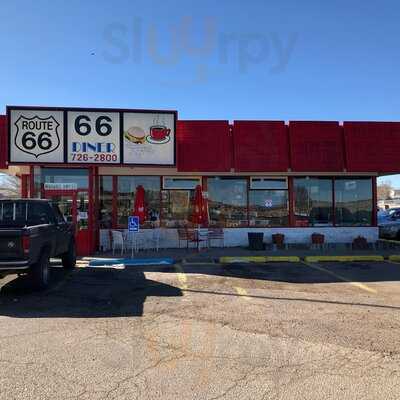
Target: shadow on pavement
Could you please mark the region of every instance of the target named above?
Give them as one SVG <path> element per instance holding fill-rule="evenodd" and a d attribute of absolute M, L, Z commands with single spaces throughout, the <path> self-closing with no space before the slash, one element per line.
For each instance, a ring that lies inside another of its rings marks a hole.
<path fill-rule="evenodd" d="M 186 273 L 200 274 L 229 277 L 234 277 L 244 279 L 264 280 L 290 283 L 306 284 L 323 283 L 339 283 L 344 281 L 357 282 L 373 282 L 400 281 L 400 264 L 384 262 L 323 263 L 319 263 L 306 265 L 302 263 L 280 263 L 261 264 L 242 263 L 228 264 L 223 265 L 219 264 L 183 264 L 180 268 Z M 139 267 L 126 267 L 146 272 L 177 272 L 176 267 L 153 266 Z"/>
<path fill-rule="evenodd" d="M 80 268 L 68 273 L 61 268 L 52 268 L 51 276 L 52 282 L 49 289 L 43 292 L 34 292 L 29 289 L 27 278 L 21 276 L 11 280 L 0 288 L 0 315 L 21 318 L 83 318 L 122 317 L 143 316 L 143 304 L 148 296 L 166 297 L 175 296 L 182 296 L 182 291 L 176 287 L 146 279 L 143 271 L 133 270 L 98 270 L 87 268 Z"/>

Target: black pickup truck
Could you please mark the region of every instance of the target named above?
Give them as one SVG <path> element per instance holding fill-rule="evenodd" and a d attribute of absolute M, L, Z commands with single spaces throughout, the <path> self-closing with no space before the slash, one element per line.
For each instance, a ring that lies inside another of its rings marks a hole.
<path fill-rule="evenodd" d="M 32 286 L 38 289 L 45 289 L 49 282 L 49 262 L 51 257 L 61 257 L 64 268 L 70 269 L 75 267 L 76 261 L 75 238 L 73 225 L 66 222 L 57 205 L 48 200 L 34 199 L 1 199 L 0 204 L 0 278 L 10 274 L 28 274 Z"/>

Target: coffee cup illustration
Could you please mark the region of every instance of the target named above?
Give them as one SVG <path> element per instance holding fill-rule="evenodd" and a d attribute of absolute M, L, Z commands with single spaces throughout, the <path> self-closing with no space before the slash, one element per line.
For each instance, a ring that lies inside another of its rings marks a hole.
<path fill-rule="evenodd" d="M 147 138 L 147 139 L 150 143 L 157 144 L 167 143 L 170 139 L 170 135 L 171 129 L 170 129 L 163 125 L 154 125 L 150 127 L 150 134 Z"/>

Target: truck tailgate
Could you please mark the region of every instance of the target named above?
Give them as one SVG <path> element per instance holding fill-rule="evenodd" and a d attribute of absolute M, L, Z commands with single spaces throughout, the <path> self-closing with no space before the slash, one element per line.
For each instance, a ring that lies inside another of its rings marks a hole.
<path fill-rule="evenodd" d="M 23 230 L 19 229 L 0 229 L 0 261 L 5 261 L 19 259 L 23 258 L 24 256 L 22 244 L 22 240 Z"/>

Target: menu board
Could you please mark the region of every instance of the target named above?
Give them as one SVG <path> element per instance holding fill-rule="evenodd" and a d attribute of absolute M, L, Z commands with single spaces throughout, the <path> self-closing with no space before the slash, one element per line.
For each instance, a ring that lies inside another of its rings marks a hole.
<path fill-rule="evenodd" d="M 46 164 L 50 163 L 65 164 L 85 164 L 89 165 L 108 164 L 147 165 L 175 165 L 175 136 L 177 113 L 173 111 L 130 110 L 39 107 L 23 107 L 7 106 L 9 150 L 9 162 L 13 164 Z"/>

